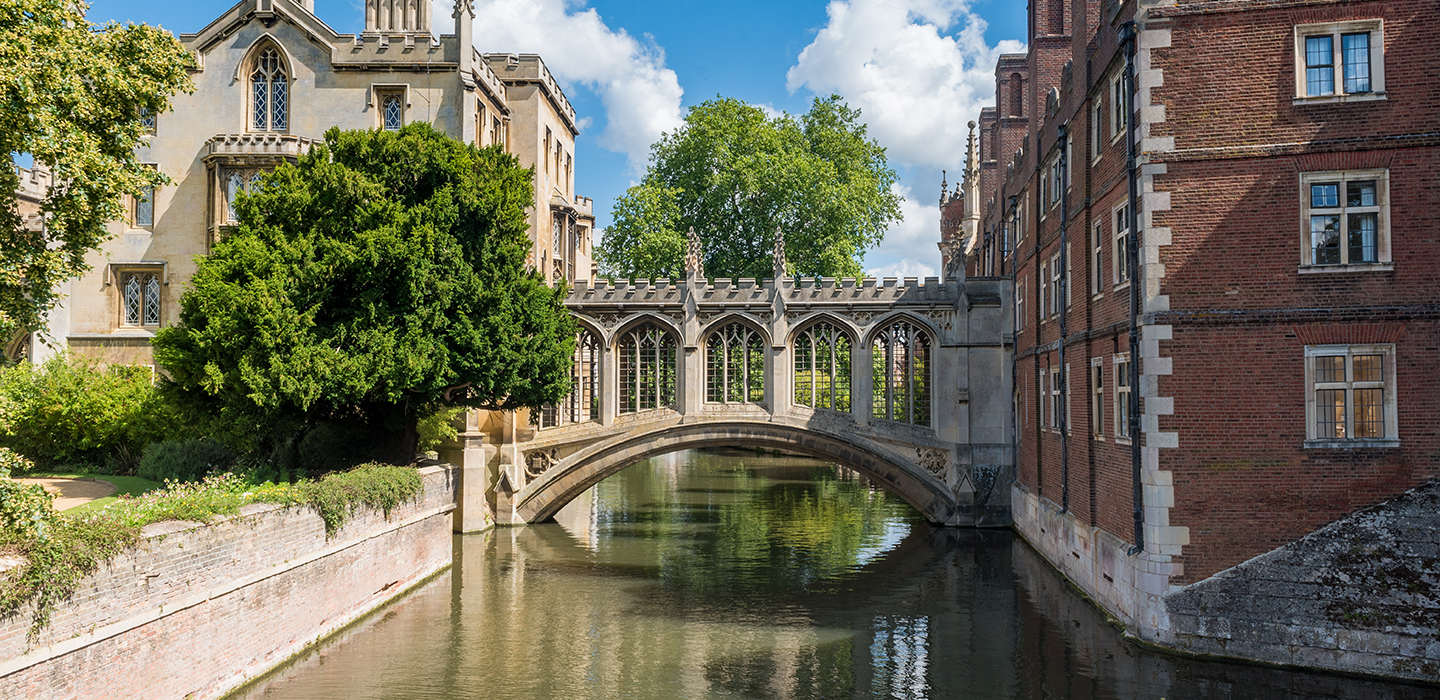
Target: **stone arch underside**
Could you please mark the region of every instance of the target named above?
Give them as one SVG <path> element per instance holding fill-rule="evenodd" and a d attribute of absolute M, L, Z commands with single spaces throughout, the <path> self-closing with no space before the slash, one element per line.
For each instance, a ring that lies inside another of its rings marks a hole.
<path fill-rule="evenodd" d="M 874 449 L 842 435 L 768 421 L 726 421 L 673 425 L 632 433 L 584 449 L 564 459 L 524 489 L 513 507 L 517 520 L 533 524 L 548 520 L 569 502 L 603 479 L 645 459 L 681 450 L 711 447 L 756 447 L 796 452 L 833 462 L 860 472 L 910 504 L 933 524 L 955 524 L 959 514 L 956 500 L 948 489 L 915 466 L 886 456 Z"/>

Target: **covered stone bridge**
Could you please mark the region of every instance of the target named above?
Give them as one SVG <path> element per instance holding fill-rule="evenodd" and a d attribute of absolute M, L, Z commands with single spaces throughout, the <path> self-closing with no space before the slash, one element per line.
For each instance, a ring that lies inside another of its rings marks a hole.
<path fill-rule="evenodd" d="M 596 482 L 643 459 L 673 451 L 713 446 L 756 447 L 815 456 L 859 471 L 906 500 L 932 522 L 948 525 L 1008 526 L 1010 484 L 1013 479 L 1012 388 L 1009 381 L 1013 338 L 1008 285 L 992 279 L 874 279 L 707 280 L 694 269 L 685 281 L 578 282 L 566 302 L 580 325 L 573 375 L 575 391 L 563 402 L 536 414 L 471 414 L 460 439 L 441 456 L 465 468 L 457 530 L 472 531 L 490 525 L 542 522 Z"/>

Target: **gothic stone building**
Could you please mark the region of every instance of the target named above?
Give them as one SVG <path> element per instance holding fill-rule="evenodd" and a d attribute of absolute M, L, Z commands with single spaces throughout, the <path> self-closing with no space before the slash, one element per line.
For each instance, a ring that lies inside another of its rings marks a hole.
<path fill-rule="evenodd" d="M 198 32 L 179 36 L 195 57 L 194 93 L 175 96 L 172 111 L 154 116 L 139 157 L 171 178 L 174 183 L 128 201 L 128 218 L 110 223 L 113 238 L 91 257 L 92 271 L 66 284 L 66 301 L 50 318 L 51 344 L 110 363 L 152 365 L 150 339 L 157 328 L 177 318 L 179 298 L 200 257 L 235 223 L 231 203 L 259 174 L 296 159 L 332 125 L 345 129 L 396 129 L 409 122 L 427 122 L 455 138 L 482 146 L 499 144 L 535 171 L 534 203 L 529 209 L 533 264 L 556 280 L 592 277 L 592 201 L 574 193 L 574 140 L 578 133 L 575 111 L 539 55 L 482 54 L 472 46 L 473 9 L 469 0 L 456 2 L 453 34 L 432 34 L 431 3 L 412 0 L 365 0 L 365 32 L 353 35 L 338 34 L 313 13 L 313 0 L 243 0 Z M 30 356 L 38 361 L 53 351 L 36 338 L 29 341 Z"/>
<path fill-rule="evenodd" d="M 1169 631 L 1164 596 L 1300 538 L 1333 521 L 1440 476 L 1440 439 L 1431 423 L 1440 415 L 1440 188 L 1439 14 L 1433 0 L 1356 1 L 1030 0 L 1028 54 L 1000 56 L 996 71 L 996 106 L 982 111 L 978 173 L 982 225 L 966 246 L 968 274 L 1013 279 L 1015 300 L 1017 463 L 1014 509 L 1017 528 L 1090 596 L 1145 637 L 1164 640 Z"/>

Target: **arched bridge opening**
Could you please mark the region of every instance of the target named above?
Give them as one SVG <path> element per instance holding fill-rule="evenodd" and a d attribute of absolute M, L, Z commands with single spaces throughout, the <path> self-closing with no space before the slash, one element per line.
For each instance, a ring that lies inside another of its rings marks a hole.
<path fill-rule="evenodd" d="M 565 505 L 602 480 L 640 461 L 672 452 L 711 447 L 755 447 L 803 454 L 850 468 L 903 499 L 929 521 L 944 525 L 958 525 L 957 498 L 941 483 L 912 464 L 859 441 L 791 425 L 756 421 L 728 421 L 668 425 L 630 433 L 586 448 L 560 460 L 514 495 L 514 518 L 527 524 L 549 520 Z"/>

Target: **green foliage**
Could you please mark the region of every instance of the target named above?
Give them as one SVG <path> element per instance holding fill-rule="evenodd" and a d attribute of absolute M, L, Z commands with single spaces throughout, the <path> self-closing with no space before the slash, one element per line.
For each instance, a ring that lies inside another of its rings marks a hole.
<path fill-rule="evenodd" d="M 868 137 L 859 113 L 834 96 L 815 99 L 809 112 L 797 118 L 787 114 L 769 119 L 762 110 L 735 99 L 717 98 L 691 108 L 684 126 L 652 145 L 651 165 L 644 179 L 616 202 L 613 225 L 607 229 L 599 254 L 604 273 L 622 277 L 681 276 L 684 249 L 682 233 L 693 227 L 704 242 L 705 272 L 718 277 L 771 277 L 774 239 L 777 228 L 786 232 L 786 256 L 794 274 L 809 276 L 859 276 L 864 250 L 880 243 L 889 224 L 900 220 L 900 197 L 892 188 L 898 178 L 887 162 L 884 149 Z"/>
<path fill-rule="evenodd" d="M 362 506 L 382 511 L 387 518 L 393 508 L 420 495 L 423 483 L 416 469 L 372 463 L 358 467 L 350 471 L 331 474 L 319 481 L 300 483 L 297 488 L 303 496 L 304 501 L 316 509 L 324 520 L 329 534 L 337 530 Z"/>
<path fill-rule="evenodd" d="M 154 388 L 150 369 L 116 365 L 103 368 L 84 358 L 60 355 L 37 367 L 24 363 L 0 368 L 0 446 L 17 451 L 44 467 L 81 464 L 123 471 L 132 471 L 146 445 L 176 430 L 182 421 Z"/>
<path fill-rule="evenodd" d="M 71 597 L 83 579 L 96 571 L 99 565 L 138 543 L 144 525 L 171 520 L 208 522 L 219 516 L 236 514 L 245 504 L 266 503 L 313 507 L 326 523 L 327 534 L 333 534 L 361 505 L 383 511 L 387 518 L 392 508 L 420 495 L 424 483 L 415 469 L 372 464 L 347 472 L 329 475 L 318 481 L 293 484 L 253 483 L 233 473 L 214 474 L 194 483 L 169 482 L 164 490 L 148 492 L 138 497 L 123 497 L 107 507 L 81 515 L 55 514 L 47 538 L 20 531 L 0 530 L 0 550 L 18 554 L 26 560 L 0 581 L 0 618 L 12 615 L 28 602 L 36 605 L 29 636 L 31 643 L 48 623 L 55 606 Z"/>
<path fill-rule="evenodd" d="M 165 388 L 188 408 L 216 417 L 234 436 L 258 435 L 294 460 L 301 435 L 324 422 L 347 422 L 392 437 L 392 446 L 377 453 L 404 462 L 415 456 L 417 421 L 448 405 L 507 410 L 556 402 L 569 391 L 569 364 L 574 348 L 574 323 L 561 305 L 565 290 L 548 288 L 540 275 L 524 268 L 529 246 L 525 209 L 531 199 L 533 174 L 497 148 L 479 149 L 450 139 L 426 124 L 411 124 L 399 131 L 344 132 L 334 129 L 295 166 L 280 166 L 255 192 L 237 198 L 238 228 L 202 261 L 181 301 L 180 322 L 156 333 L 155 356 L 171 377 Z"/>
<path fill-rule="evenodd" d="M 459 432 L 454 425 L 454 421 L 466 410 L 462 408 L 452 408 L 439 411 L 424 419 L 418 424 L 419 442 L 418 447 L 421 452 L 428 452 L 436 450 L 444 443 L 454 439 L 458 436 Z"/>
<path fill-rule="evenodd" d="M 0 446 L 0 530 L 12 537 L 27 537 L 43 539 L 48 536 L 48 528 L 55 512 L 53 508 L 53 495 L 46 491 L 41 486 L 21 484 L 11 479 L 12 470 L 22 472 L 33 469 L 33 465 L 22 456 Z"/>
<path fill-rule="evenodd" d="M 137 470 L 137 476 L 155 481 L 197 481 L 212 472 L 223 470 L 235 461 L 237 455 L 227 445 L 209 437 L 194 439 L 166 440 L 152 443 L 145 448 Z"/>
<path fill-rule="evenodd" d="M 122 195 L 140 193 L 144 187 L 165 184 L 167 178 L 135 157 L 144 130 L 140 122 L 140 109 L 156 115 L 168 111 L 171 94 L 193 88 L 187 71 L 194 61 L 170 32 L 143 25 L 93 25 L 85 19 L 86 4 L 65 0 L 0 0 L 0 152 L 32 154 L 36 162 L 46 164 L 65 187 L 53 190 L 43 207 L 47 220 L 43 233 L 26 229 L 10 201 L 0 207 L 0 337 L 8 337 L 16 329 L 41 329 L 45 314 L 58 302 L 57 285 L 89 269 L 84 256 L 107 238 L 105 223 L 122 217 Z M 0 192 L 13 193 L 20 182 L 12 168 L 0 169 Z"/>

